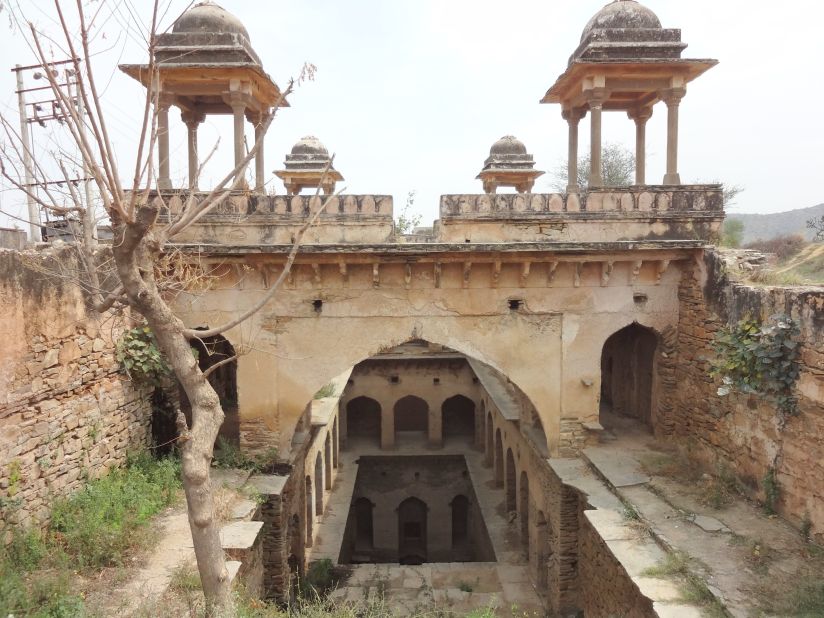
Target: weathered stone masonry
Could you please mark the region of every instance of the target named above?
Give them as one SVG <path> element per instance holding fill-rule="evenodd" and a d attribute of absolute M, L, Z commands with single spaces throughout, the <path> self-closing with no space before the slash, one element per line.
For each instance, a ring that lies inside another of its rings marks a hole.
<path fill-rule="evenodd" d="M 824 290 L 802 288 L 757 288 L 730 282 L 724 273 L 720 258 L 710 251 L 692 270 L 684 273 L 679 291 L 681 308 L 678 335 L 675 401 L 667 427 L 672 437 L 684 439 L 696 456 L 713 466 L 721 464 L 728 466 L 756 498 L 763 499 L 762 481 L 771 466 L 775 468 L 780 492 L 777 508 L 780 513 L 798 525 L 807 518 L 818 540 L 824 537 L 824 425 Z M 778 313 L 789 315 L 801 325 L 800 377 L 797 386 L 799 414 L 788 419 L 782 429 L 773 401 L 737 392 L 723 398 L 717 395 L 718 381 L 710 377 L 713 338 L 724 323 L 734 323 L 748 315 L 764 319 Z"/>
<path fill-rule="evenodd" d="M 27 525 L 41 525 L 48 520 L 50 506 L 55 498 L 66 496 L 82 486 L 87 478 L 95 478 L 124 463 L 128 452 L 147 445 L 150 437 L 151 404 L 149 391 L 135 389 L 130 381 L 119 373 L 113 352 L 114 340 L 122 329 L 123 318 L 109 315 L 102 319 L 87 311 L 79 288 L 71 283 L 61 282 L 39 270 L 53 267 L 56 260 L 66 263 L 73 259 L 73 251 L 46 254 L 0 251 L 0 335 L 4 342 L 4 359 L 0 373 L 0 497 L 4 498 L 0 517 L 5 521 Z"/>

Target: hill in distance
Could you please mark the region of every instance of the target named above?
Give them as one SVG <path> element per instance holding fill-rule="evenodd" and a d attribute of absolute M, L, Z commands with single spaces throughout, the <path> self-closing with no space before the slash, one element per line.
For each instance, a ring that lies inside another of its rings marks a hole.
<path fill-rule="evenodd" d="M 806 227 L 806 222 L 813 217 L 817 218 L 824 215 L 824 203 L 816 206 L 777 213 L 765 214 L 752 214 L 731 212 L 727 214 L 727 220 L 739 220 L 743 222 L 744 227 L 742 240 L 744 244 L 757 240 L 768 240 L 775 237 L 784 235 L 801 234 L 808 240 L 812 239 L 814 232 Z"/>

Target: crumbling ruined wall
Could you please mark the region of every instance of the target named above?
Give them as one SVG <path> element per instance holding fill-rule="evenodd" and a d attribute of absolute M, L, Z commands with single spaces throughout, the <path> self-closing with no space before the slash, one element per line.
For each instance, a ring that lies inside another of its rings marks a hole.
<path fill-rule="evenodd" d="M 729 281 L 719 255 L 709 252 L 685 272 L 679 290 L 680 310 L 674 388 L 674 404 L 668 412 L 668 433 L 710 466 L 724 465 L 734 472 L 755 498 L 764 499 L 763 480 L 769 469 L 774 467 L 779 490 L 777 511 L 799 526 L 806 520 L 819 540 L 824 539 L 824 431 L 824 288 L 756 288 Z M 789 315 L 801 325 L 800 358 L 801 374 L 797 384 L 798 415 L 788 418 L 783 428 L 773 402 L 763 397 L 734 392 L 724 398 L 717 395 L 718 381 L 710 377 L 713 338 L 723 325 L 735 323 L 747 315 L 766 319 L 777 312 Z"/>
<path fill-rule="evenodd" d="M 114 341 L 123 328 L 124 318 L 111 315 L 99 317 L 86 308 L 81 290 L 69 280 L 61 280 L 50 275 L 60 263 L 62 272 L 71 272 L 75 255 L 70 248 L 39 253 L 0 250 L 0 337 L 4 347 L 0 371 L 0 520 L 25 525 L 41 525 L 48 519 L 50 506 L 55 498 L 65 496 L 82 486 L 86 478 L 94 478 L 125 462 L 127 453 L 149 443 L 151 414 L 150 393 L 137 389 L 119 372 L 113 355 Z"/>

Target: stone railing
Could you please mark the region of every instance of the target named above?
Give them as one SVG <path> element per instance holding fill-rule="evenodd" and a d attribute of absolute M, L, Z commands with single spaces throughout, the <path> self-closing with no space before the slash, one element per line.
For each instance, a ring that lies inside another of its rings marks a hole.
<path fill-rule="evenodd" d="M 207 215 L 205 219 L 218 219 L 228 217 L 251 217 L 273 222 L 279 219 L 302 219 L 318 209 L 325 202 L 326 196 L 305 195 L 287 196 L 277 195 L 273 196 L 245 192 L 231 195 Z M 329 202 L 319 219 L 344 217 L 349 218 L 392 219 L 393 211 L 393 197 L 385 195 L 342 195 L 329 197 Z M 180 192 L 163 191 L 162 195 L 172 213 L 179 212 L 187 198 L 187 194 Z M 159 194 L 155 193 L 151 196 L 156 200 Z"/>
<path fill-rule="evenodd" d="M 440 210 L 441 220 L 458 219 L 495 219 L 576 218 L 650 217 L 672 215 L 679 216 L 690 215 L 723 217 L 723 193 L 720 185 L 692 185 L 688 186 L 641 186 L 595 189 L 580 194 L 481 194 L 441 195 Z"/>

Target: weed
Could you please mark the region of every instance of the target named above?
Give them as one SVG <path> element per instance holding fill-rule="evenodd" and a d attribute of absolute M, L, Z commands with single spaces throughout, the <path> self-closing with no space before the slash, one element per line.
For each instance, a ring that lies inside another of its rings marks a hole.
<path fill-rule="evenodd" d="M 461 581 L 460 583 L 459 581 L 458 589 L 463 592 L 470 593 L 474 592 L 473 591 L 473 585 L 465 581 Z"/>
<path fill-rule="evenodd" d="M 317 400 L 329 397 L 333 397 L 336 393 L 335 385 L 330 382 L 322 387 L 322 388 L 315 393 L 313 399 Z"/>
<path fill-rule="evenodd" d="M 809 512 L 805 512 L 804 516 L 803 516 L 800 529 L 801 535 L 804 540 L 809 542 L 811 539 L 812 523 Z"/>
<path fill-rule="evenodd" d="M 308 597 L 322 595 L 329 591 L 334 586 L 333 564 L 330 559 L 326 558 L 311 563 L 304 579 L 300 582 L 301 591 L 304 597 Z"/>
<path fill-rule="evenodd" d="M 277 458 L 277 449 L 273 447 L 267 450 L 261 455 L 250 457 L 241 451 L 239 447 L 219 436 L 217 448 L 215 449 L 212 464 L 214 467 L 227 469 L 239 469 L 248 470 L 254 472 L 260 472 L 272 464 Z"/>
<path fill-rule="evenodd" d="M 737 479 L 724 464 L 719 464 L 715 475 L 707 476 L 704 481 L 699 501 L 703 504 L 717 510 L 729 505 L 734 501 L 735 495 L 739 492 Z"/>
<path fill-rule="evenodd" d="M 775 514 L 777 505 L 780 495 L 780 491 L 776 476 L 776 472 L 775 468 L 771 466 L 765 475 L 762 481 L 762 487 L 764 492 L 765 498 L 763 507 L 766 514 L 771 515 Z"/>
<path fill-rule="evenodd" d="M 640 521 L 641 517 L 639 513 L 635 507 L 629 503 L 624 503 L 622 514 L 624 519 L 630 521 Z"/>
<path fill-rule="evenodd" d="M 169 588 L 175 592 L 186 593 L 200 591 L 202 587 L 199 573 L 193 565 L 179 565 L 172 573 L 169 583 Z"/>

